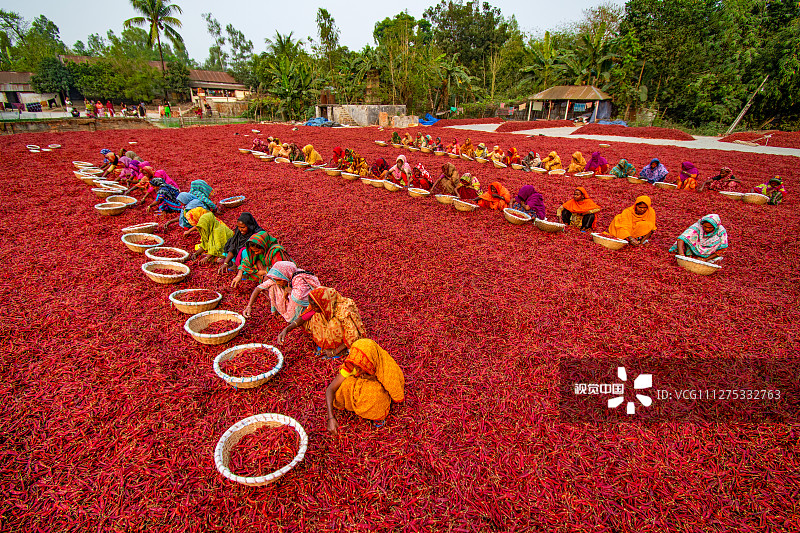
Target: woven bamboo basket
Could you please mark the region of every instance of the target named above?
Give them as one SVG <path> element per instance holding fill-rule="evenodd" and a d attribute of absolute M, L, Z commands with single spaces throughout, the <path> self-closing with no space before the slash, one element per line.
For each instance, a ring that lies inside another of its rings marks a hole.
<path fill-rule="evenodd" d="M 497 168 L 507 168 L 507 165 L 498 161 L 493 161 L 494 166 Z"/>
<path fill-rule="evenodd" d="M 400 143 L 392 143 L 391 146 L 395 148 L 402 148 L 403 145 Z"/>
<path fill-rule="evenodd" d="M 73 173 L 77 179 L 82 179 L 88 176 L 92 178 L 92 179 L 96 179 L 98 177 L 97 176 L 89 174 L 85 174 L 83 171 L 79 170 L 74 170 Z"/>
<path fill-rule="evenodd" d="M 758 193 L 745 193 L 741 199 L 746 203 L 759 205 L 763 205 L 768 203 L 769 197 L 765 195 Z"/>
<path fill-rule="evenodd" d="M 516 170 L 522 170 L 524 166 L 518 163 L 513 163 L 512 162 L 511 167 Z"/>
<path fill-rule="evenodd" d="M 133 252 L 142 253 L 149 249 L 164 245 L 164 239 L 159 236 L 147 233 L 126 233 L 121 237 L 121 241 Z M 146 242 L 155 240 L 157 244 L 137 244 L 143 241 Z"/>
<path fill-rule="evenodd" d="M 590 172 L 583 172 L 575 173 L 574 176 L 577 177 L 589 177 L 594 176 L 594 172 L 588 171 Z"/>
<path fill-rule="evenodd" d="M 473 161 L 475 160 L 471 157 L 465 154 L 461 154 L 460 156 L 462 160 L 467 161 Z"/>
<path fill-rule="evenodd" d="M 136 141 L 129 141 L 128 144 L 131 145 L 135 145 L 139 143 Z"/>
<path fill-rule="evenodd" d="M 222 294 L 213 290 L 217 296 L 209 300 L 200 302 L 189 302 L 181 300 L 181 296 L 194 292 L 201 291 L 205 289 L 185 289 L 173 292 L 168 296 L 172 306 L 176 308 L 180 312 L 191 315 L 195 315 L 203 312 L 212 310 L 216 308 L 222 298 Z"/>
<path fill-rule="evenodd" d="M 47 148 L 41 148 L 40 152 L 51 152 L 52 150 L 53 149 Z"/>
<path fill-rule="evenodd" d="M 430 148 L 426 147 L 419 148 L 422 153 L 426 153 L 428 154 L 432 153 L 432 150 Z"/>
<path fill-rule="evenodd" d="M 95 204 L 94 208 L 97 210 L 100 215 L 107 216 L 112 216 L 119 215 L 125 212 L 127 206 L 123 203 L 109 202 L 104 202 L 106 203 Z"/>
<path fill-rule="evenodd" d="M 279 163 L 290 163 L 290 161 L 288 158 L 284 157 L 275 157 L 274 162 Z"/>
<path fill-rule="evenodd" d="M 677 184 L 668 183 L 664 182 L 658 182 L 654 183 L 655 187 L 667 190 L 673 190 L 677 189 Z"/>
<path fill-rule="evenodd" d="M 254 156 L 255 158 L 259 158 L 261 157 L 270 155 L 265 152 L 259 151 L 250 151 L 250 154 Z"/>
<path fill-rule="evenodd" d="M 123 234 L 138 233 L 142 233 L 151 234 L 158 229 L 158 223 L 154 222 L 148 222 L 134 225 L 120 229 Z"/>
<path fill-rule="evenodd" d="M 534 220 L 534 223 L 539 230 L 546 232 L 554 233 L 566 231 L 566 226 L 561 223 L 542 220 L 538 218 Z"/>
<path fill-rule="evenodd" d="M 190 253 L 180 248 L 172 247 L 157 246 L 157 247 L 148 248 L 144 252 L 147 258 L 154 261 L 167 261 L 183 263 L 190 257 Z M 162 252 L 168 252 L 166 251 L 181 254 L 175 257 L 159 255 Z"/>
<path fill-rule="evenodd" d="M 52 149 L 56 149 L 61 148 L 61 145 L 59 144 L 52 144 L 48 145 L 48 148 Z"/>
<path fill-rule="evenodd" d="M 85 167 L 79 171 L 85 175 L 93 175 L 95 176 L 103 174 L 103 170 L 99 168 L 93 167 Z"/>
<path fill-rule="evenodd" d="M 80 169 L 94 166 L 93 163 L 82 161 L 72 161 L 72 162 L 76 169 L 80 170 Z"/>
<path fill-rule="evenodd" d="M 460 159 L 460 156 L 457 154 L 450 153 L 446 154 L 451 158 L 454 159 Z"/>
<path fill-rule="evenodd" d="M 735 192 L 731 191 L 720 191 L 720 194 L 727 198 L 731 200 L 734 200 L 743 201 L 744 193 Z"/>
<path fill-rule="evenodd" d="M 419 152 L 420 150 L 421 149 L 413 146 L 410 146 L 408 149 L 413 152 Z"/>
<path fill-rule="evenodd" d="M 360 178 L 359 174 L 343 172 L 342 171 L 341 175 L 344 179 L 349 181 L 353 181 Z"/>
<path fill-rule="evenodd" d="M 368 178 L 360 178 L 361 183 L 367 185 L 371 185 L 373 180 Z"/>
<path fill-rule="evenodd" d="M 414 198 L 421 198 L 426 197 L 430 195 L 430 191 L 424 190 L 426 189 L 414 188 L 409 188 L 407 189 L 409 196 L 410 196 Z"/>
<path fill-rule="evenodd" d="M 252 150 L 243 148 L 240 148 L 238 149 L 239 153 L 244 154 L 248 154 L 252 152 Z"/>
<path fill-rule="evenodd" d="M 609 148 L 612 146 L 609 144 L 599 144 L 599 147 L 604 148 Z"/>
<path fill-rule="evenodd" d="M 141 267 L 143 271 L 151 281 L 160 284 L 172 284 L 177 283 L 185 279 L 191 272 L 190 267 L 184 264 L 170 261 L 164 261 L 158 260 L 145 263 Z M 167 269 L 175 272 L 175 274 L 161 274 L 151 271 L 156 269 Z"/>
<path fill-rule="evenodd" d="M 327 168 L 322 169 L 324 170 L 324 171 L 327 175 L 337 177 L 341 175 L 341 170 L 337 169 Z"/>
<path fill-rule="evenodd" d="M 215 465 L 222 476 L 234 482 L 249 486 L 264 486 L 277 480 L 288 472 L 303 460 L 308 446 L 308 437 L 304 429 L 296 420 L 284 415 L 273 413 L 265 413 L 252 416 L 242 420 L 231 426 L 221 437 L 215 449 L 214 455 Z M 231 450 L 244 436 L 253 433 L 263 427 L 277 427 L 284 425 L 292 427 L 299 434 L 299 445 L 297 454 L 289 464 L 274 472 L 263 476 L 247 477 L 236 475 L 229 470 Z"/>
<path fill-rule="evenodd" d="M 114 180 L 106 179 L 102 178 L 94 179 L 93 184 L 98 187 L 123 187 L 118 181 Z"/>
<path fill-rule="evenodd" d="M 212 310 L 200 313 L 191 317 L 185 322 L 184 329 L 188 333 L 198 342 L 203 344 L 214 345 L 224 344 L 235 338 L 244 326 L 246 321 L 244 317 L 236 312 L 224 310 Z M 201 332 L 213 323 L 222 320 L 234 320 L 239 322 L 238 326 L 229 331 L 216 334 L 204 334 Z M 179 264 L 175 264 L 181 266 L 186 266 Z"/>
<path fill-rule="evenodd" d="M 91 191 L 99 198 L 105 199 L 111 196 L 118 195 L 120 191 L 116 188 L 98 187 L 100 188 L 92 188 Z"/>
<path fill-rule="evenodd" d="M 481 163 L 481 164 L 489 162 L 489 160 L 485 158 L 479 157 L 478 156 L 475 160 L 479 163 Z"/>
<path fill-rule="evenodd" d="M 384 147 L 388 145 L 389 143 L 385 142 L 387 141 L 376 140 L 374 141 L 376 145 Z"/>
<path fill-rule="evenodd" d="M 275 160 L 275 156 L 271 155 L 260 155 L 262 156 L 258 156 L 258 158 L 260 161 L 267 162 L 271 162 Z"/>
<path fill-rule="evenodd" d="M 691 272 L 703 275 L 710 275 L 720 271 L 722 267 L 716 264 L 706 262 L 700 259 L 678 255 L 676 255 L 676 260 L 679 266 Z"/>
<path fill-rule="evenodd" d="M 443 151 L 434 151 L 434 155 L 439 156 L 444 156 L 446 153 Z"/>
<path fill-rule="evenodd" d="M 297 168 L 305 168 L 310 166 L 310 163 L 303 161 L 293 161 L 292 164 Z"/>
<path fill-rule="evenodd" d="M 41 150 L 32 149 L 28 151 L 31 153 L 41 153 Z"/>
<path fill-rule="evenodd" d="M 458 210 L 464 212 L 469 212 L 473 211 L 478 208 L 478 205 L 473 203 L 464 201 L 459 199 L 453 199 L 453 206 Z"/>
<path fill-rule="evenodd" d="M 632 176 L 628 176 L 630 177 L 627 177 L 627 181 L 632 184 L 642 184 L 646 183 L 646 179 L 637 178 Z"/>
<path fill-rule="evenodd" d="M 521 211 L 509 208 L 505 208 L 503 211 L 504 216 L 507 221 L 513 224 L 520 225 L 531 221 L 531 216 Z"/>
<path fill-rule="evenodd" d="M 374 187 L 378 188 L 382 188 L 384 187 L 384 183 L 383 180 L 375 179 L 373 180 L 372 180 L 370 184 Z"/>
<path fill-rule="evenodd" d="M 107 197 L 107 202 L 111 202 L 122 203 L 128 207 L 132 207 L 139 203 L 137 199 L 131 196 L 121 195 L 116 195 Z"/>
<path fill-rule="evenodd" d="M 283 365 L 284 360 L 281 352 L 276 348 L 270 345 L 258 343 L 252 343 L 250 344 L 240 345 L 227 349 L 216 356 L 213 364 L 215 373 L 222 379 L 235 388 L 244 389 L 259 387 L 268 381 L 280 371 Z M 229 360 L 234 359 L 237 355 L 246 350 L 264 348 L 272 351 L 277 357 L 277 363 L 271 370 L 252 376 L 247 376 L 237 377 L 226 374 L 221 368 L 221 364 Z"/>
<path fill-rule="evenodd" d="M 434 196 L 438 202 L 444 204 L 452 204 L 455 199 L 458 197 L 455 196 L 442 194 L 438 194 Z"/>
<path fill-rule="evenodd" d="M 564 169 L 553 169 L 555 170 L 550 170 L 547 175 L 556 176 L 562 176 L 566 174 L 566 170 Z"/>
<path fill-rule="evenodd" d="M 628 245 L 627 241 L 610 237 L 605 237 L 598 233 L 591 233 L 592 239 L 594 243 L 601 245 L 609 249 L 614 250 L 619 250 Z"/>
<path fill-rule="evenodd" d="M 26 149 L 27 148 L 30 150 L 39 150 L 40 148 L 40 146 L 31 144 L 30 145 L 26 145 Z"/>
<path fill-rule="evenodd" d="M 383 187 L 387 190 L 393 192 L 399 191 L 402 187 L 402 186 L 394 183 L 388 180 L 383 180 Z"/>
<path fill-rule="evenodd" d="M 243 204 L 246 200 L 246 196 L 242 195 L 226 198 L 220 201 L 220 205 L 226 208 L 234 208 L 239 206 Z"/>
<path fill-rule="evenodd" d="M 612 180 L 616 178 L 617 177 L 613 175 L 609 175 L 599 174 L 595 176 L 598 177 L 596 178 L 602 181 L 608 181 Z"/>
<path fill-rule="evenodd" d="M 541 174 L 545 174 L 549 171 L 548 170 L 540 167 L 531 167 L 531 170 L 536 173 Z"/>

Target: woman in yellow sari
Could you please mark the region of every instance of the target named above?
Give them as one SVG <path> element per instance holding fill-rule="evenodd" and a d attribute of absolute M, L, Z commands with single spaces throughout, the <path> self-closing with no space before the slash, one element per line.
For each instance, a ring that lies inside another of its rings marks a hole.
<path fill-rule="evenodd" d="M 609 234 L 618 239 L 626 240 L 632 245 L 636 246 L 645 244 L 656 229 L 656 215 L 654 210 L 651 206 L 651 199 L 647 196 L 639 196 L 633 205 L 627 208 L 621 213 L 615 216 L 608 230 Z"/>
<path fill-rule="evenodd" d="M 580 151 L 577 151 L 572 154 L 572 159 L 567 171 L 570 173 L 584 172 L 586 165 L 586 161 L 584 157 Z"/>
<path fill-rule="evenodd" d="M 475 148 L 472 143 L 470 138 L 466 138 L 461 148 L 461 154 L 465 155 L 474 159 L 475 155 Z"/>
<path fill-rule="evenodd" d="M 371 339 L 363 338 L 353 343 L 348 356 L 342 365 L 337 376 L 326 389 L 327 417 L 327 429 L 332 433 L 336 433 L 338 426 L 333 409 L 345 409 L 353 412 L 363 418 L 374 421 L 379 427 L 388 415 L 392 401 L 399 403 L 404 402 L 404 377 L 403 372 L 391 356 Z"/>
<path fill-rule="evenodd" d="M 303 147 L 302 150 L 303 156 L 304 154 L 305 161 L 314 166 L 323 164 L 324 160 L 317 150 L 314 149 L 313 145 L 309 144 Z"/>
<path fill-rule="evenodd" d="M 562 169 L 562 164 L 560 156 L 558 155 L 556 151 L 551 151 L 541 162 L 541 166 L 549 171 L 551 170 Z"/>
<path fill-rule="evenodd" d="M 224 249 L 227 242 L 233 234 L 232 230 L 223 222 L 216 218 L 212 212 L 207 212 L 201 216 L 197 222 L 196 227 L 200 234 L 201 243 L 196 245 L 192 259 L 197 258 L 198 252 L 201 256 L 201 263 L 205 263 L 209 261 L 214 257 L 221 259 L 225 257 Z"/>
<path fill-rule="evenodd" d="M 342 296 L 335 289 L 327 287 L 319 287 L 312 290 L 309 294 L 309 307 L 307 311 L 282 330 L 278 336 L 277 341 L 279 345 L 283 344 L 288 333 L 298 327 L 302 327 L 311 334 L 315 342 L 319 347 L 324 357 L 337 357 L 341 352 L 345 351 L 356 341 L 365 336 L 365 329 L 358 310 L 353 300 Z"/>

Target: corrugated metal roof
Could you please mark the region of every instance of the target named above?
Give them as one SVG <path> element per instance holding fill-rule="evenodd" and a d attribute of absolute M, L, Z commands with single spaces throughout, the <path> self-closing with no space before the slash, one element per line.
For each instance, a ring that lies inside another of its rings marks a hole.
<path fill-rule="evenodd" d="M 611 96 L 593 86 L 556 86 L 547 89 L 531 97 L 532 100 L 554 100 L 593 101 L 610 100 Z"/>
<path fill-rule="evenodd" d="M 33 73 L 29 72 L 1 71 L 0 72 L 0 84 L 30 84 Z"/>

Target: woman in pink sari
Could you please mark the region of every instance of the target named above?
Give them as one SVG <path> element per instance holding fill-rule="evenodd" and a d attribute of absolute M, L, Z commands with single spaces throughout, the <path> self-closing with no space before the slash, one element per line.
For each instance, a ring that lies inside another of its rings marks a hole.
<path fill-rule="evenodd" d="M 311 291 L 320 286 L 319 279 L 310 272 L 299 270 L 294 263 L 287 261 L 279 261 L 272 266 L 265 276 L 265 281 L 256 287 L 253 291 L 247 306 L 242 313 L 245 318 L 250 318 L 252 313 L 252 307 L 261 291 L 266 290 L 271 304 L 271 313 L 277 312 L 288 322 L 292 322 L 304 313 L 309 304 L 308 297 Z"/>
<path fill-rule="evenodd" d="M 394 183 L 407 187 L 413 178 L 411 166 L 407 162 L 405 155 L 399 155 L 394 166 L 388 172 L 387 178 Z"/>

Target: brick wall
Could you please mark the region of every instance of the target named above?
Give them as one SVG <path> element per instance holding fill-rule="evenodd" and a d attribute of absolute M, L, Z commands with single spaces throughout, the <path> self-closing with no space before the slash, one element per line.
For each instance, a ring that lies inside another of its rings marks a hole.
<path fill-rule="evenodd" d="M 135 118 L 103 118 L 99 119 L 85 118 L 77 118 L 75 119 L 64 119 L 33 121 L 22 121 L 18 122 L 10 121 L 0 123 L 0 133 L 6 135 L 17 133 L 46 132 L 98 131 L 133 129 L 145 129 L 156 128 L 146 120 Z"/>

